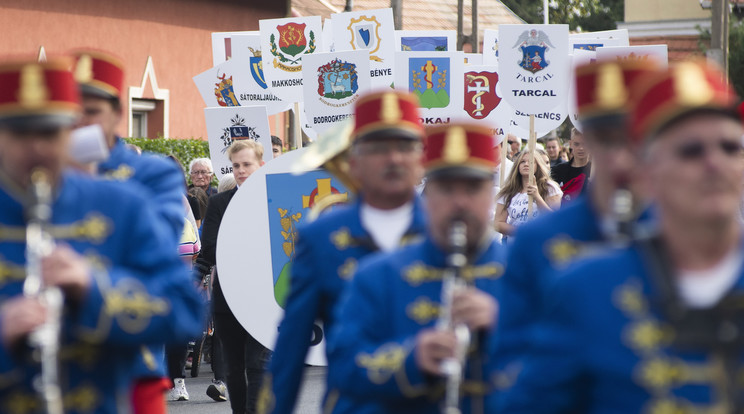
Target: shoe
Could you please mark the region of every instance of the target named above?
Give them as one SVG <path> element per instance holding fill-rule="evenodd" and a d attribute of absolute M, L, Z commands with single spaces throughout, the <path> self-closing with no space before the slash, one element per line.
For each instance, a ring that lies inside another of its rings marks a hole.
<path fill-rule="evenodd" d="M 206 394 L 215 401 L 220 402 L 227 401 L 226 393 L 227 391 L 226 386 L 223 381 L 217 380 L 212 380 L 212 382 L 207 389 Z"/>
<path fill-rule="evenodd" d="M 189 395 L 186 389 L 185 384 L 185 378 L 175 378 L 174 381 L 174 389 L 172 389 L 173 393 L 171 401 L 189 401 Z"/>

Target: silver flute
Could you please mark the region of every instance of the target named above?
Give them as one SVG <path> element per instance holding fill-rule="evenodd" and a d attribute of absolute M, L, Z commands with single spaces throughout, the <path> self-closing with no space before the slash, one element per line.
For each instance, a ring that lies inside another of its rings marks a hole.
<path fill-rule="evenodd" d="M 454 221 L 450 227 L 448 237 L 449 249 L 447 259 L 447 267 L 444 271 L 441 298 L 442 306 L 436 328 L 443 330 L 453 331 L 457 340 L 457 345 L 454 356 L 443 361 L 440 368 L 446 379 L 445 397 L 442 412 L 446 414 L 460 414 L 460 389 L 462 385 L 467 354 L 471 339 L 471 334 L 467 326 L 462 323 L 454 323 L 452 312 L 452 303 L 455 294 L 467 286 L 461 273 L 467 263 L 466 249 L 467 239 L 466 233 L 467 229 L 465 223 L 461 221 Z"/>
<path fill-rule="evenodd" d="M 26 248 L 26 276 L 23 287 L 23 296 L 37 299 L 46 307 L 47 315 L 46 321 L 29 335 L 29 344 L 32 348 L 35 360 L 40 363 L 41 373 L 33 380 L 33 384 L 43 401 L 46 414 L 63 414 L 63 403 L 58 370 L 62 312 L 64 297 L 60 287 L 44 285 L 42 274 L 42 259 L 54 249 L 54 240 L 49 231 L 49 225 L 52 214 L 52 192 L 48 174 L 44 171 L 37 169 L 32 173 L 30 191 L 31 201 L 27 209 Z"/>

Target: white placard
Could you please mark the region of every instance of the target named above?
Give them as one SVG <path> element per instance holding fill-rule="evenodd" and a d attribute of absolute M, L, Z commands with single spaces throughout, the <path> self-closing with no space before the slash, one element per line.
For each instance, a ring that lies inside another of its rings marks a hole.
<path fill-rule="evenodd" d="M 450 30 L 395 30 L 396 47 L 395 52 L 436 51 L 456 51 L 456 31 Z"/>
<path fill-rule="evenodd" d="M 314 130 L 319 134 L 349 117 L 353 116 L 355 102 L 359 96 L 370 89 L 369 54 L 366 50 L 322 53 L 307 56 L 303 61 L 304 111 Z"/>
<path fill-rule="evenodd" d="M 576 92 L 575 75 L 577 67 L 588 64 L 596 59 L 596 52 L 590 50 L 576 49 L 571 56 L 572 68 L 569 87 L 569 98 L 567 104 L 568 115 L 571 122 L 577 130 L 582 131 L 583 129 L 578 118 L 577 97 Z"/>
<path fill-rule="evenodd" d="M 232 172 L 232 166 L 227 156 L 226 150 L 235 139 L 255 139 L 264 146 L 264 162 L 273 158 L 271 143 L 271 137 L 266 106 L 243 106 L 230 108 L 205 108 L 205 115 L 210 152 L 210 158 L 214 168 L 214 172 L 218 180 L 224 175 Z"/>
<path fill-rule="evenodd" d="M 335 50 L 333 35 L 333 27 L 331 18 L 326 18 L 323 20 L 322 37 L 323 52 L 334 52 Z"/>
<path fill-rule="evenodd" d="M 542 137 L 560 126 L 565 120 L 567 116 L 567 102 L 564 101 L 557 107 L 547 111 L 541 111 L 534 113 L 535 117 L 535 133 L 538 138 Z M 511 132 L 521 137 L 529 137 L 529 114 L 515 109 L 512 118 Z"/>
<path fill-rule="evenodd" d="M 621 60 L 654 61 L 662 68 L 666 69 L 668 66 L 668 54 L 667 45 L 641 45 L 637 46 L 617 47 L 603 47 L 597 48 L 597 60 L 617 59 Z"/>
<path fill-rule="evenodd" d="M 568 25 L 500 25 L 499 30 L 500 55 L 499 59 L 500 81 L 505 98 L 515 109 L 525 113 L 538 113 L 550 111 L 560 105 L 564 105 L 567 98 L 570 65 L 568 57 Z"/>
<path fill-rule="evenodd" d="M 309 121 L 305 111 L 305 106 L 302 101 L 299 105 L 300 122 L 302 131 L 313 141 L 317 140 L 318 134 L 312 127 Z"/>
<path fill-rule="evenodd" d="M 335 51 L 354 50 L 369 50 L 371 82 L 372 88 L 388 87 L 394 82 L 395 54 L 396 47 L 392 9 L 382 9 L 340 13 L 331 15 L 334 35 L 334 43 Z"/>
<path fill-rule="evenodd" d="M 284 101 L 294 103 L 302 100 L 302 61 L 303 57 L 322 51 L 322 30 L 320 16 L 311 17 L 299 17 L 263 20 L 259 21 L 261 36 L 261 45 L 264 75 L 270 91 Z"/>
<path fill-rule="evenodd" d="M 230 59 L 232 55 L 232 35 L 240 35 L 258 33 L 254 31 L 236 31 L 234 32 L 211 32 L 213 60 L 213 66 L 216 66 Z"/>
<path fill-rule="evenodd" d="M 299 149 L 288 153 L 269 162 L 251 175 L 234 195 L 224 215 L 218 234 L 216 260 L 222 289 L 226 300 L 233 314 L 250 335 L 270 350 L 274 347 L 280 322 L 284 314 L 281 304 L 285 300 L 287 287 L 292 281 L 287 279 L 290 260 L 294 253 L 294 242 L 296 235 L 296 227 L 306 220 L 312 204 L 326 193 L 350 194 L 337 179 L 326 172 L 316 170 L 297 176 L 289 172 L 307 149 Z M 322 326 L 318 325 L 314 329 L 315 345 L 310 347 L 305 361 L 312 365 L 326 365 Z"/>
<path fill-rule="evenodd" d="M 207 107 L 228 107 L 258 105 L 265 105 L 270 116 L 287 110 L 291 105 L 281 100 L 264 88 L 265 84 L 258 83 L 263 77 L 260 58 L 250 58 L 246 56 L 233 58 L 194 77 L 193 79 Z"/>
<path fill-rule="evenodd" d="M 571 34 L 569 36 L 569 53 L 577 49 L 593 51 L 600 47 L 615 46 L 628 46 L 629 42 L 627 30 L 626 29 L 606 31 Z"/>
<path fill-rule="evenodd" d="M 464 62 L 466 66 L 478 66 L 483 65 L 483 56 L 482 54 L 470 53 L 466 53 L 464 54 L 465 58 L 465 62 Z"/>
<path fill-rule="evenodd" d="M 481 65 L 479 66 L 465 66 L 464 81 L 464 110 L 469 119 L 477 123 L 483 123 L 489 127 L 504 128 L 508 126 L 508 120 L 513 114 L 513 110 L 499 94 L 500 90 L 498 82 L 498 65 Z M 500 131 L 495 135 L 504 135 Z"/>
<path fill-rule="evenodd" d="M 464 56 L 462 52 L 397 52 L 395 56 L 396 62 L 396 74 L 395 87 L 401 89 L 408 90 L 419 98 L 423 125 L 447 124 L 455 119 L 463 118 L 463 81 Z"/>
<path fill-rule="evenodd" d="M 485 29 L 483 36 L 483 48 L 482 52 L 483 58 L 483 65 L 489 65 L 498 64 L 499 49 L 498 38 L 498 30 L 490 29 Z"/>

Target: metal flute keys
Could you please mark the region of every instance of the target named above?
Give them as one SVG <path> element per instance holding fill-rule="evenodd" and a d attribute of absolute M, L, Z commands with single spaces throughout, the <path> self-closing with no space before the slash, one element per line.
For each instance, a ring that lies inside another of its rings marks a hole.
<path fill-rule="evenodd" d="M 58 369 L 63 295 L 59 287 L 44 285 L 41 268 L 42 259 L 54 249 L 54 241 L 49 232 L 48 228 L 52 213 L 51 202 L 51 187 L 47 173 L 42 170 L 36 170 L 32 173 L 30 191 L 31 201 L 27 209 L 28 220 L 26 230 L 26 276 L 23 287 L 24 296 L 37 299 L 46 307 L 47 315 L 46 322 L 29 335 L 29 344 L 33 350 L 35 359 L 41 364 L 41 374 L 34 379 L 34 386 L 42 398 L 46 414 L 63 414 L 63 404 Z"/>
<path fill-rule="evenodd" d="M 437 324 L 437 329 L 454 331 L 457 341 L 457 346 L 453 357 L 442 361 L 441 369 L 445 376 L 446 382 L 445 396 L 443 410 L 443 414 L 460 414 L 460 392 L 467 353 L 470 343 L 470 331 L 464 323 L 455 323 L 452 316 L 452 303 L 455 294 L 466 286 L 462 275 L 462 271 L 467 263 L 466 249 L 467 241 L 466 233 L 467 229 L 465 223 L 461 221 L 456 221 L 451 224 L 448 236 L 449 250 L 447 260 L 447 267 L 444 272 L 441 297 L 442 307 Z"/>

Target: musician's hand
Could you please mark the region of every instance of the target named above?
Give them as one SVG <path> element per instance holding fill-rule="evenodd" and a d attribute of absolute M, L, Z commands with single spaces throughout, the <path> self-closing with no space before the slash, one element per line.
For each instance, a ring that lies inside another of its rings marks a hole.
<path fill-rule="evenodd" d="M 67 297 L 77 301 L 82 300 L 90 287 L 92 278 L 91 268 L 84 258 L 68 246 L 63 244 L 58 244 L 52 252 L 42 260 L 42 273 L 45 283 L 50 286 L 57 286 L 61 288 Z"/>
<path fill-rule="evenodd" d="M 45 322 L 46 316 L 46 308 L 36 299 L 19 296 L 8 300 L 0 308 L 0 339 L 6 348 L 12 348 L 21 340 Z"/>
<path fill-rule="evenodd" d="M 432 329 L 427 329 L 421 331 L 416 338 L 416 344 L 414 352 L 414 356 L 417 364 L 422 371 L 429 374 L 438 375 L 442 375 L 441 370 L 442 360 L 453 357 L 456 346 L 456 339 L 454 333 L 449 331 L 443 331 Z"/>
<path fill-rule="evenodd" d="M 453 298 L 452 311 L 453 321 L 463 323 L 472 331 L 484 329 L 491 329 L 495 322 L 497 313 L 497 304 L 494 298 L 482 291 L 472 287 L 456 292 Z"/>

